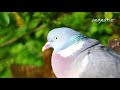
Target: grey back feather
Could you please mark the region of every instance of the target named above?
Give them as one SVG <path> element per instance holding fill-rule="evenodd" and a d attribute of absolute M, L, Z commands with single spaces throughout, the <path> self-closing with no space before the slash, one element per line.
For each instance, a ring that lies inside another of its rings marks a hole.
<path fill-rule="evenodd" d="M 95 43 L 94 39 L 89 40 L 91 41 L 91 45 L 89 45 L 89 47 L 87 49 L 80 51 L 79 55 L 76 57 L 75 62 L 76 60 L 76 65 L 78 68 L 79 76 L 83 78 L 85 77 L 86 78 L 92 78 L 90 77 L 95 78 L 120 78 L 120 55 L 117 54 L 117 53 L 110 49 L 106 47 L 99 43 L 95 45 L 95 44 L 97 41 Z M 84 69 L 85 70 L 81 70 L 84 68 L 81 68 L 81 62 L 83 61 L 87 61 L 84 59 L 88 59 L 88 63 Z M 87 56 L 89 58 L 84 58 Z"/>

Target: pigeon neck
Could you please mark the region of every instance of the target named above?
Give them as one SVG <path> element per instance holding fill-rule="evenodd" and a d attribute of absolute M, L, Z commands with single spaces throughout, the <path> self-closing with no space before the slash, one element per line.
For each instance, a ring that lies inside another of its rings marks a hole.
<path fill-rule="evenodd" d="M 85 42 L 86 41 L 80 41 L 75 43 L 71 45 L 70 45 L 66 48 L 62 50 L 61 50 L 57 53 L 61 56 L 66 58 L 67 57 L 74 55 L 77 51 L 81 50 Z"/>
<path fill-rule="evenodd" d="M 79 53 L 83 52 L 83 51 L 87 50 L 87 49 L 97 45 L 101 43 L 97 40 L 93 39 L 88 38 L 90 39 L 85 40 L 85 41 L 82 47 L 79 51 Z"/>

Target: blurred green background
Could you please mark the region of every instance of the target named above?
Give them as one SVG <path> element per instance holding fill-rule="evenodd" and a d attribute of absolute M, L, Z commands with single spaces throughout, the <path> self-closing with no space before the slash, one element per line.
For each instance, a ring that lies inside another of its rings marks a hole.
<path fill-rule="evenodd" d="M 43 45 L 45 44 L 47 35 L 50 30 L 54 28 L 61 27 L 68 27 L 76 30 L 80 32 L 89 37 L 94 38 L 98 40 L 103 44 L 106 46 L 108 45 L 108 40 L 110 40 L 112 38 L 119 38 L 120 36 L 120 12 L 0 12 L 0 78 L 8 78 L 12 77 L 11 71 L 10 68 L 11 64 L 23 65 L 42 66 L 44 65 L 44 60 L 43 62 L 42 54 L 41 50 Z M 110 19 L 116 19 L 112 22 L 102 22 L 100 23 L 96 22 L 92 22 L 92 19 L 100 19 L 98 18 L 103 19 L 107 18 Z"/>

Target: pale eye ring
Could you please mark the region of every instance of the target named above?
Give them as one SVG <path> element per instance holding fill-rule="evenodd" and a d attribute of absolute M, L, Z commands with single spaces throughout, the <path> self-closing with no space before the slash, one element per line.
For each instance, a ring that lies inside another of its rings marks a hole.
<path fill-rule="evenodd" d="M 55 36 L 56 41 L 59 37 L 57 36 Z"/>

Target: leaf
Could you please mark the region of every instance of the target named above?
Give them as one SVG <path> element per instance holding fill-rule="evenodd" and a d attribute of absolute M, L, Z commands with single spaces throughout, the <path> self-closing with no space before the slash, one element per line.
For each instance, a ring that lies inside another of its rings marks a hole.
<path fill-rule="evenodd" d="M 111 12 L 105 12 L 105 18 L 111 19 L 113 17 L 113 13 Z"/>
<path fill-rule="evenodd" d="M 43 13 L 39 12 L 35 12 L 33 15 L 34 18 L 41 18 L 45 17 Z"/>
<path fill-rule="evenodd" d="M 22 16 L 17 12 L 13 12 L 12 14 L 14 15 L 14 20 L 15 18 L 16 24 L 19 28 L 20 27 L 26 24 L 25 23 L 25 22 Z"/>
<path fill-rule="evenodd" d="M 35 19 L 35 18 L 31 20 L 28 25 L 28 28 L 31 29 L 35 28 L 40 22 L 42 20 L 38 19 Z"/>
<path fill-rule="evenodd" d="M 10 16 L 9 18 L 8 12 L 0 12 L 0 25 L 6 26 L 9 25 L 10 21 Z"/>
<path fill-rule="evenodd" d="M 97 23 L 92 23 L 90 30 L 90 33 L 93 34 L 97 32 Z"/>
<path fill-rule="evenodd" d="M 110 28 L 106 28 L 105 30 L 107 34 L 112 34 L 112 29 Z"/>

